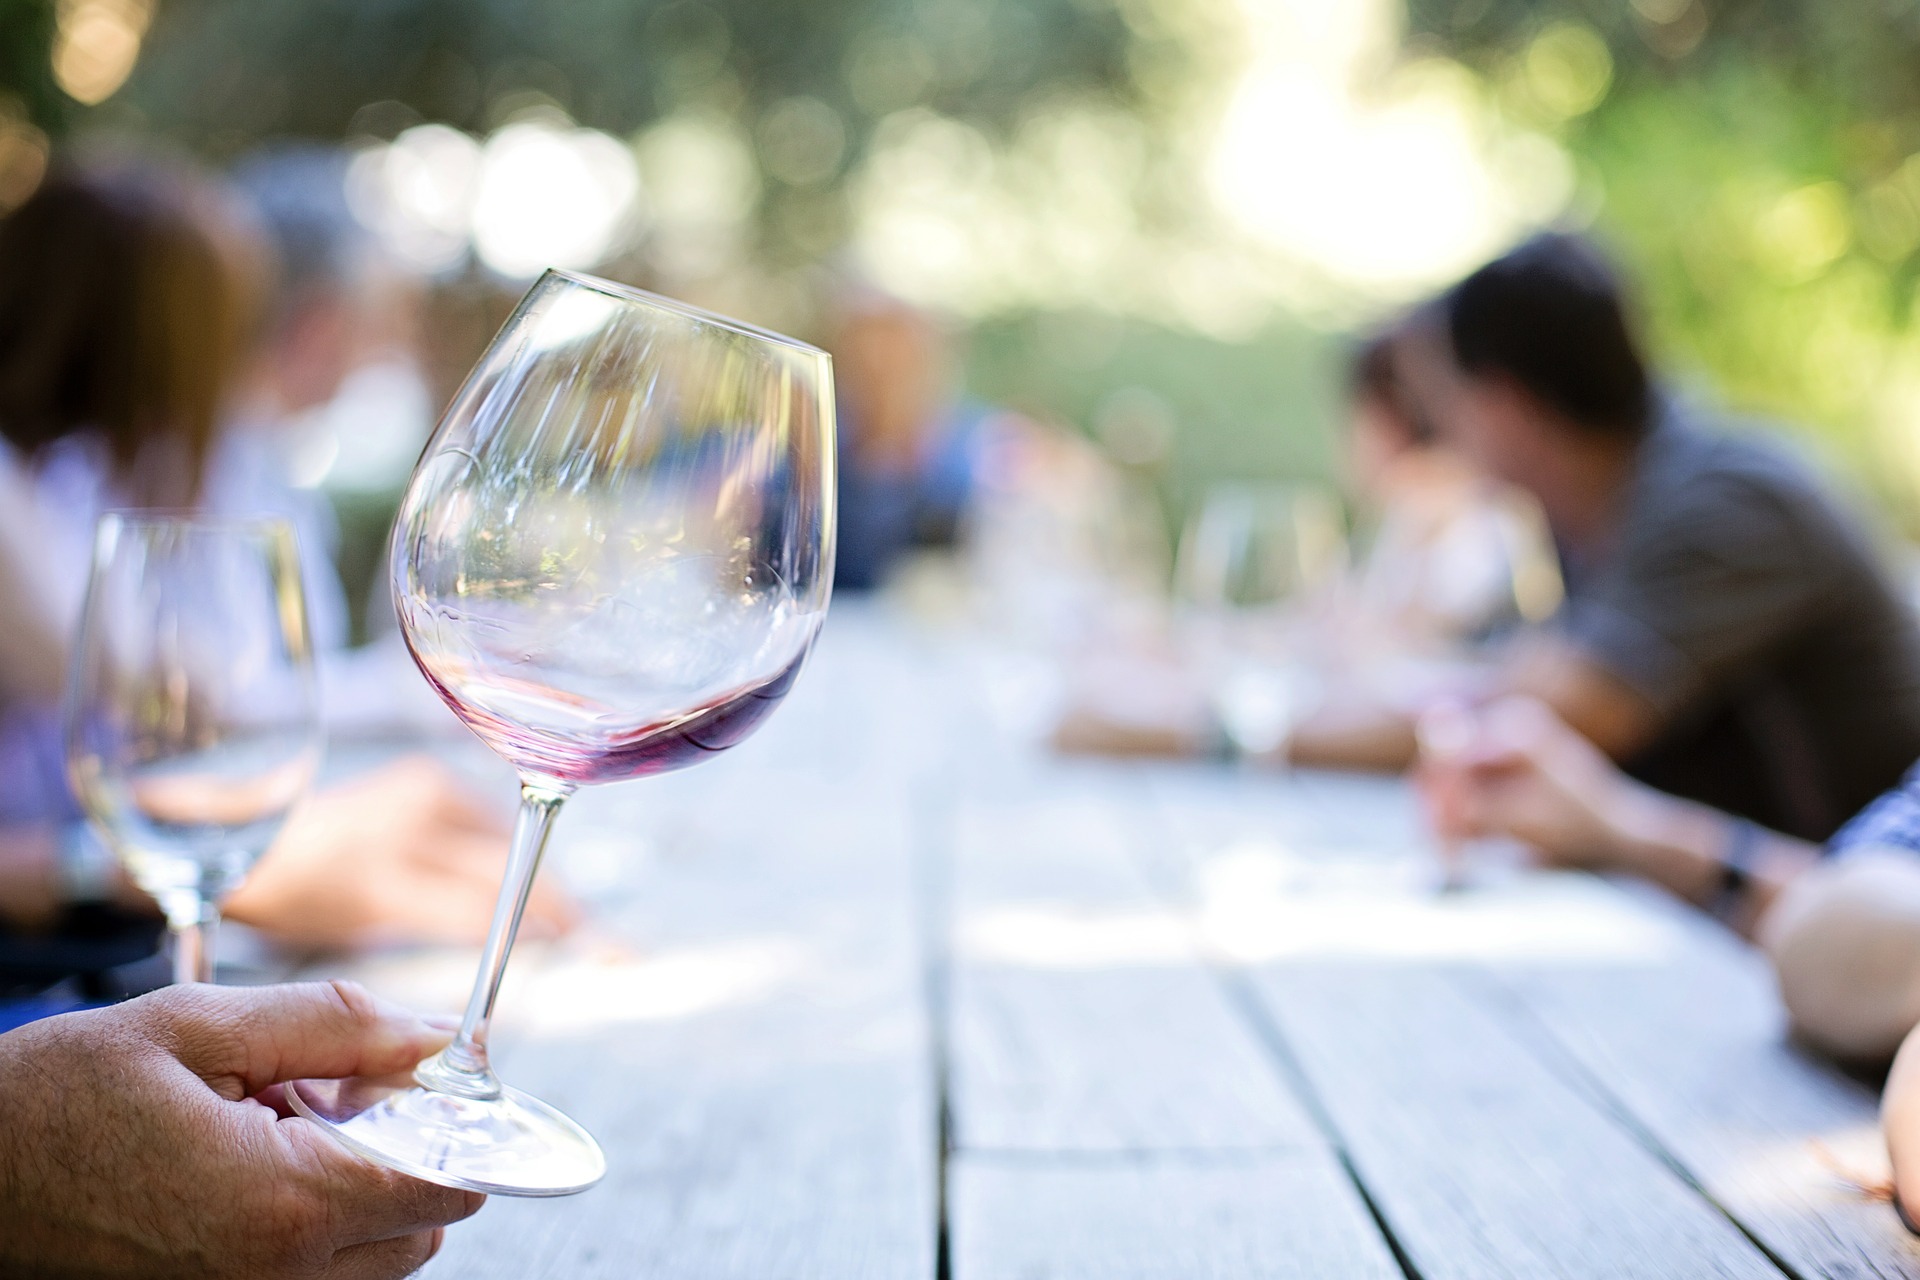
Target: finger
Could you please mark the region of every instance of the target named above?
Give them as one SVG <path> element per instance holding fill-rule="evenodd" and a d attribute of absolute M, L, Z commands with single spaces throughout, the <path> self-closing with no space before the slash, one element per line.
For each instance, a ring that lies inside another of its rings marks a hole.
<path fill-rule="evenodd" d="M 356 984 L 336 981 L 255 988 L 223 988 L 199 985 L 170 989 L 147 997 L 156 1035 L 181 1063 L 233 1100 L 255 1094 L 273 1084 L 299 1078 L 386 1074 L 407 1069 L 448 1042 L 448 1033 L 410 1012 L 377 999 Z"/>
<path fill-rule="evenodd" d="M 425 871 L 497 885 L 506 868 L 509 852 L 509 838 L 505 833 L 493 832 L 478 833 L 462 830 L 439 828 L 420 832 L 415 837 L 415 862 Z"/>
<path fill-rule="evenodd" d="M 337 1248 L 410 1236 L 461 1221 L 478 1212 L 487 1199 L 481 1192 L 445 1186 L 406 1176 L 355 1155 L 310 1121 L 298 1117 L 278 1122 L 274 1127 L 291 1151 L 293 1160 L 318 1177 L 320 1190 L 330 1207 Z"/>
<path fill-rule="evenodd" d="M 1420 757 L 1425 760 L 1439 762 L 1454 760 L 1470 748 L 1477 736 L 1477 716 L 1462 703 L 1454 699 L 1441 699 L 1426 707 L 1416 718 L 1416 739 Z"/>
<path fill-rule="evenodd" d="M 400 1238 L 356 1245 L 337 1252 L 328 1268 L 321 1274 L 328 1280 L 391 1280 L 409 1275 L 420 1268 L 438 1252 L 444 1240 L 444 1229 L 436 1229 Z"/>
<path fill-rule="evenodd" d="M 490 847 L 504 854 L 511 835 L 511 825 L 498 810 L 460 792 L 442 787 L 416 802 L 424 803 L 424 815 L 432 829 L 467 837 L 485 837 Z"/>
<path fill-rule="evenodd" d="M 490 921 L 504 871 L 505 855 L 476 841 L 447 842 L 429 864 L 418 867 L 418 883 L 393 900 L 395 918 L 407 922 L 409 935 L 416 931 L 438 940 L 469 941 L 483 937 Z M 536 881 L 522 923 L 522 935 L 529 938 L 551 938 L 565 935 L 580 924 L 585 914 L 558 884 L 544 877 Z"/>
<path fill-rule="evenodd" d="M 412 942 L 465 943 L 481 940 L 486 935 L 499 890 L 499 882 L 470 877 L 420 876 L 413 876 L 380 895 L 382 922 L 373 933 L 380 940 Z"/>

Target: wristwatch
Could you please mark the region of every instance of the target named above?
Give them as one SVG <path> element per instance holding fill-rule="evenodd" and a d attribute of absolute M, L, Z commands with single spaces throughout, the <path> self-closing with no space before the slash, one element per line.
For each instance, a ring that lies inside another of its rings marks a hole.
<path fill-rule="evenodd" d="M 1728 921 L 1739 908 L 1752 884 L 1752 861 L 1761 841 L 1762 829 L 1750 820 L 1729 819 L 1730 829 L 1718 888 L 1710 908 L 1712 914 L 1723 921 Z"/>

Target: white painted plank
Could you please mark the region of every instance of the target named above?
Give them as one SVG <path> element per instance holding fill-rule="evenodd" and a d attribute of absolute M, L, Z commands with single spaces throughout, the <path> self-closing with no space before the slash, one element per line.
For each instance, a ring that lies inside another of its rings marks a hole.
<path fill-rule="evenodd" d="M 1648 908 L 1676 919 L 1682 941 L 1660 964 L 1637 966 L 1500 966 L 1499 982 L 1521 1000 L 1600 1096 L 1621 1107 L 1766 1246 L 1802 1275 L 1830 1277 L 1920 1277 L 1920 1246 L 1899 1224 L 1888 1205 L 1870 1200 L 1838 1178 L 1821 1152 L 1821 1147 L 1868 1174 L 1885 1168 L 1874 1091 L 1789 1043 L 1785 1017 L 1764 958 L 1703 918 L 1660 902 Z"/>
<path fill-rule="evenodd" d="M 952 867 L 951 1080 L 956 1145 L 964 1150 L 1137 1152 L 1316 1146 L 1320 1140 L 1261 1048 L 1198 961 L 1188 921 L 1155 901 L 1138 872 L 1129 843 L 1141 814 L 1123 786 L 1085 786 L 1085 775 L 1062 771 L 1025 794 L 968 802 L 957 815 Z"/>
<path fill-rule="evenodd" d="M 1738 1230 L 1606 1112 L 1536 1058 L 1533 1047 L 1444 972 L 1409 964 L 1344 966 L 1295 964 L 1261 970 L 1255 982 L 1389 1228 L 1425 1280 L 1550 1276 L 1578 1280 L 1655 1276 L 1773 1277 L 1779 1273 Z"/>
<path fill-rule="evenodd" d="M 1396 1280 L 1401 1274 L 1350 1185 L 1329 1179 L 1320 1157 L 1254 1155 L 1197 1163 L 1028 1164 L 965 1156 L 955 1162 L 950 1183 L 953 1280 Z"/>
<path fill-rule="evenodd" d="M 1674 925 L 1585 876 L 1497 876 L 1491 889 L 1436 893 L 1432 854 L 1402 785 L 1375 780 L 1293 779 L 1284 821 L 1264 837 L 1256 824 L 1273 797 L 1243 800 L 1202 780 L 1169 778 L 1158 787 L 1170 831 L 1162 882 L 1192 907 L 1217 957 L 1242 965 L 1394 1236 L 1426 1280 L 1487 1276 L 1776 1275 L 1771 1263 L 1611 1110 L 1588 1095 L 1533 1028 L 1481 981 L 1462 981 L 1486 963 L 1585 964 L 1601 968 L 1664 963 L 1682 935 Z"/>

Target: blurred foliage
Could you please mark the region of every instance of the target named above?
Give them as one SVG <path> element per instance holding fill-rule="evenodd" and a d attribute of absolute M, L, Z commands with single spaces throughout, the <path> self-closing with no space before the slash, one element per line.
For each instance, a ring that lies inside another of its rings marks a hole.
<path fill-rule="evenodd" d="M 967 353 L 970 385 L 983 398 L 1038 416 L 1086 425 L 1122 459 L 1136 455 L 1153 473 L 1174 529 L 1210 483 L 1224 477 L 1255 479 L 1333 478 L 1337 473 L 1344 361 L 1343 343 L 1294 323 L 1276 322 L 1244 341 L 1232 342 L 1093 312 L 1053 312 L 993 319 L 976 327 Z M 1151 446 L 1164 441 L 1164 455 Z"/>
<path fill-rule="evenodd" d="M 912 102 L 972 118 L 1004 118 L 1033 88 L 1059 85 L 1127 89 L 1127 28 L 1110 6 L 1061 0 L 904 2 L 897 0 L 336 0 L 260 4 L 239 0 L 162 0 L 140 67 L 122 99 L 154 127 L 217 154 L 272 134 L 345 137 L 368 104 L 391 103 L 424 118 L 476 129 L 519 92 L 545 95 L 587 125 L 624 133 L 690 100 L 771 103 L 795 94 L 815 95 L 860 120 Z M 7 0 L 16 7 L 51 10 L 52 0 Z"/>
<path fill-rule="evenodd" d="M 55 30 L 55 0 L 0 0 L 0 92 L 11 93 L 41 127 L 57 133 L 68 120 L 74 105 L 56 88 L 49 55 Z"/>
<path fill-rule="evenodd" d="M 219 160 L 274 135 L 389 137 L 421 119 L 482 131 L 528 106 L 555 105 L 582 123 L 625 135 L 684 110 L 724 115 L 750 136 L 761 168 L 756 261 L 777 268 L 818 257 L 822 209 L 845 230 L 846 192 L 884 118 L 917 106 L 1003 136 L 1049 103 L 1075 98 L 1105 103 L 1150 125 L 1184 114 L 1189 141 L 1234 65 L 1234 5 L 1212 0 L 161 0 L 133 79 L 104 106 L 83 111 L 59 95 L 46 68 L 57 0 L 0 0 L 0 82 L 50 134 L 97 125 L 163 135 Z M 1402 60 L 1447 59 L 1472 69 L 1487 100 L 1513 124 L 1555 137 L 1574 159 L 1579 182 L 1568 216 L 1610 242 L 1638 282 L 1656 348 L 1682 381 L 1707 381 L 1736 406 L 1800 422 L 1920 528 L 1920 344 L 1913 339 L 1920 259 L 1920 0 L 1408 0 Z M 1178 427 L 1168 493 L 1177 503 L 1209 474 L 1327 472 L 1338 385 L 1329 340 L 1279 322 L 1240 343 L 1068 311 L 987 321 L 968 362 L 977 391 L 1094 428 L 1110 396 L 1144 388 L 1168 404 Z M 1143 183 L 1178 222 L 1205 193 L 1158 177 Z M 1089 364 L 1088 343 L 1111 353 Z"/>
<path fill-rule="evenodd" d="M 481 132 L 529 106 L 551 103 L 582 124 L 624 135 L 681 109 L 709 109 L 752 128 L 768 183 L 760 222 L 777 239 L 782 204 L 806 200 L 817 222 L 818 194 L 833 195 L 859 159 L 874 123 L 893 110 L 918 105 L 989 129 L 1010 124 L 1035 97 L 1079 92 L 1137 105 L 1133 31 L 1107 0 L 531 0 L 161 0 L 133 79 L 93 119 L 166 136 L 218 161 L 272 136 L 389 136 L 425 119 Z M 0 0 L 0 11 L 39 21 L 40 55 L 0 68 L 3 85 L 28 101 L 32 115 L 55 134 L 72 117 L 44 76 L 44 31 L 55 0 Z"/>
<path fill-rule="evenodd" d="M 1656 347 L 1686 375 L 1708 381 L 1738 408 L 1796 419 L 1920 529 L 1920 351 L 1913 335 L 1920 256 L 1920 4 L 1910 0 L 1635 0 L 1631 5 L 1577 0 L 1411 0 L 1409 48 L 1457 58 L 1478 71 L 1509 116 L 1555 132 L 1581 167 L 1580 206 L 1637 277 Z M 1566 93 L 1584 75 L 1593 92 Z"/>

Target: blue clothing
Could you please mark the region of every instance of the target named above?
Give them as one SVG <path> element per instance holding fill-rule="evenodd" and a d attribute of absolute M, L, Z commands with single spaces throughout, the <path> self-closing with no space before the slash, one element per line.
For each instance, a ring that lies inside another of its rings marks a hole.
<path fill-rule="evenodd" d="M 880 473 L 862 466 L 850 442 L 849 413 L 841 411 L 838 486 L 838 522 L 835 590 L 868 590 L 880 585 L 891 565 L 912 546 L 951 544 L 972 490 L 982 425 L 989 415 L 984 406 L 968 402 L 957 407 L 942 424 L 917 470 L 901 473 Z"/>
<path fill-rule="evenodd" d="M 97 1003 L 85 1001 L 71 982 L 62 984 L 23 1000 L 0 1000 L 0 1034 L 41 1019 L 86 1008 L 99 1007 Z"/>
<path fill-rule="evenodd" d="M 1890 847 L 1920 853 L 1920 764 L 1915 764 L 1897 787 L 1881 795 L 1842 827 L 1827 845 L 1827 853 L 1837 855 L 1868 847 Z"/>

